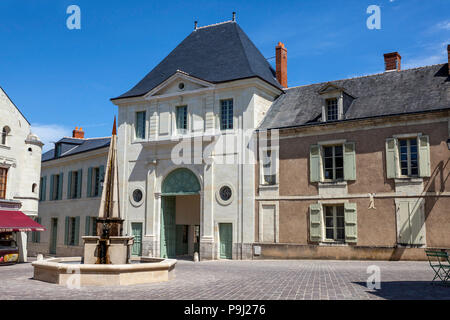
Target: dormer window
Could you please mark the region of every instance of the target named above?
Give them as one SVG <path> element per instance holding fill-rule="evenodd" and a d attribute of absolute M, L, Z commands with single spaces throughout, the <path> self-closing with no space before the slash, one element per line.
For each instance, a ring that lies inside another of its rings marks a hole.
<path fill-rule="evenodd" d="M 55 143 L 55 158 L 60 156 L 61 154 L 61 144 L 57 143 L 56 145 Z"/>
<path fill-rule="evenodd" d="M 334 121 L 338 120 L 338 102 L 337 98 L 333 98 L 331 99 L 326 99 L 326 121 Z"/>

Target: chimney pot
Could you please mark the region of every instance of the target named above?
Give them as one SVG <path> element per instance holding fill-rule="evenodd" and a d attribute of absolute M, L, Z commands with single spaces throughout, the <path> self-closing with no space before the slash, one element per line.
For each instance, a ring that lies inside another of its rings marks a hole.
<path fill-rule="evenodd" d="M 84 132 L 82 128 L 83 127 L 76 127 L 73 131 L 72 137 L 75 138 L 80 139 L 84 139 Z"/>
<path fill-rule="evenodd" d="M 391 71 L 395 70 L 400 71 L 401 69 L 401 57 L 399 53 L 397 52 L 391 52 L 393 53 L 388 53 L 384 54 L 385 67 L 385 71 Z"/>
<path fill-rule="evenodd" d="M 276 76 L 278 81 L 284 89 L 288 87 L 287 76 L 287 50 L 282 42 L 278 42 L 278 44 L 276 47 Z"/>

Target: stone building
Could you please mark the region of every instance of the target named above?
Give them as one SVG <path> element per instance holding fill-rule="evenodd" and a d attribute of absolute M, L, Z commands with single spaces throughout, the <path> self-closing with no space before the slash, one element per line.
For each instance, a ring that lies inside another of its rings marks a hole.
<path fill-rule="evenodd" d="M 369 259 L 426 259 L 423 247 L 450 248 L 450 178 L 450 139 L 450 79 L 448 63 L 405 70 L 401 70 L 401 57 L 397 52 L 384 55 L 386 71 L 380 74 L 289 88 L 273 104 L 258 129 L 260 141 L 259 164 L 256 168 L 258 189 L 256 200 L 255 233 L 257 258 L 288 258 Z M 265 142 L 270 134 L 277 134 L 279 139 L 273 146 Z"/>
<path fill-rule="evenodd" d="M 31 127 L 28 121 L 8 96 L 4 90 L 0 87 L 0 222 L 0 240 L 4 236 L 13 236 L 19 248 L 20 261 L 26 261 L 27 255 L 27 232 L 33 230 L 39 225 L 33 222 L 31 218 L 36 218 L 38 214 L 38 203 L 40 168 L 43 143 L 31 131 Z M 15 221 L 12 226 L 9 222 L 10 220 Z M 23 224 L 18 225 L 19 221 Z"/>
<path fill-rule="evenodd" d="M 142 254 L 169 257 L 189 255 L 199 251 L 202 260 L 222 258 L 246 259 L 251 257 L 255 226 L 255 200 L 256 193 L 254 164 L 241 158 L 250 151 L 247 132 L 252 133 L 262 120 L 271 103 L 283 92 L 273 69 L 236 22 L 232 21 L 197 28 L 133 88 L 112 101 L 118 108 L 118 150 L 120 174 L 121 210 L 129 235 L 134 230 L 142 234 Z"/>
<path fill-rule="evenodd" d="M 83 245 L 82 236 L 95 234 L 95 223 L 99 208 L 101 196 L 103 179 L 110 141 L 110 137 L 100 138 L 84 138 L 84 132 L 82 128 L 75 128 L 72 137 L 65 137 L 56 142 L 53 149 L 44 153 L 42 159 L 39 199 L 39 213 L 40 223 L 48 229 L 38 237 L 29 240 L 28 246 L 30 254 L 40 253 L 61 256 L 81 256 L 83 252 Z"/>

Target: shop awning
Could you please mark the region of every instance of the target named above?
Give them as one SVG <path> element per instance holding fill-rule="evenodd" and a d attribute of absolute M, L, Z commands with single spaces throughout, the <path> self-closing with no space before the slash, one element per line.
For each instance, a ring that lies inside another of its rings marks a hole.
<path fill-rule="evenodd" d="M 0 210 L 0 232 L 16 232 L 43 231 L 47 230 L 44 227 L 20 211 L 14 211 Z"/>

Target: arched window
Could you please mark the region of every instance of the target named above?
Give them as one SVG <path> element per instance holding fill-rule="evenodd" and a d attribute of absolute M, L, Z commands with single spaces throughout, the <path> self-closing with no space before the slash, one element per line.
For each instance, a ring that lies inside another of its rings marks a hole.
<path fill-rule="evenodd" d="M 10 132 L 10 128 L 8 126 L 4 126 L 6 127 L 3 127 L 1 134 L 1 143 L 2 145 L 6 145 L 7 139 L 7 137 Z"/>
<path fill-rule="evenodd" d="M 37 188 L 37 184 L 35 183 L 33 183 L 32 188 L 32 192 L 35 193 L 36 193 Z"/>

